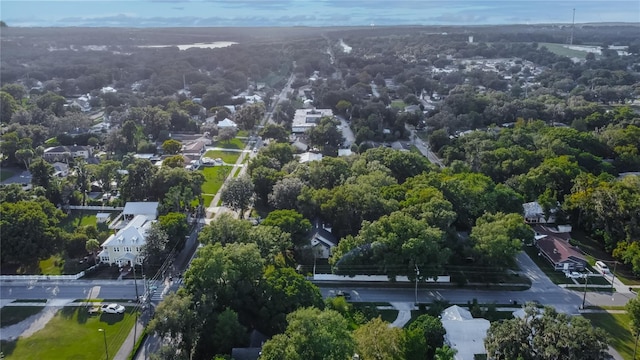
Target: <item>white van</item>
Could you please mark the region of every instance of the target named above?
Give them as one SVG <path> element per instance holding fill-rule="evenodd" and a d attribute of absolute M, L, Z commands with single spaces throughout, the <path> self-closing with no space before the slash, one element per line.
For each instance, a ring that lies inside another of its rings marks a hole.
<path fill-rule="evenodd" d="M 596 261 L 595 266 L 595 268 L 603 274 L 609 274 L 610 272 L 608 267 L 604 262 L 600 261 Z"/>

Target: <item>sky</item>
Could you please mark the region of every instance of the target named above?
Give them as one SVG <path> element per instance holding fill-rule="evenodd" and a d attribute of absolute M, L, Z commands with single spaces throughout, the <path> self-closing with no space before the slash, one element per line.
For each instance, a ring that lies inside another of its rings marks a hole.
<path fill-rule="evenodd" d="M 488 1 L 476 0 L 451 0 L 447 1 L 419 0 L 114 0 L 0 0 L 0 19 L 10 26 L 21 27 L 202 27 L 309 26 L 469 25 L 561 23 L 571 23 L 573 9 L 576 8 L 575 23 L 606 22 L 625 22 L 640 23 L 640 0 L 616 0 L 606 1 L 584 0 L 579 1 L 515 0 Z"/>

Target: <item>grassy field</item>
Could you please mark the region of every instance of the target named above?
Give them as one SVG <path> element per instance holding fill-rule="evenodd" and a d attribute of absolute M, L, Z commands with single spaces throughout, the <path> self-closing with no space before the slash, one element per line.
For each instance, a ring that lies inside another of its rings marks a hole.
<path fill-rule="evenodd" d="M 64 229 L 69 232 L 73 232 L 76 228 L 80 226 L 93 225 L 97 225 L 97 216 L 96 218 L 97 211 L 77 210 L 72 210 L 67 216 L 67 218 L 61 221 L 60 226 Z"/>
<path fill-rule="evenodd" d="M 218 166 L 214 167 L 205 167 L 202 171 L 205 178 L 205 182 L 202 186 L 203 198 L 205 207 L 209 205 L 214 196 L 219 190 L 223 183 L 227 175 L 228 175 L 232 168 L 231 166 Z"/>
<path fill-rule="evenodd" d="M 214 142 L 212 146 L 215 147 L 223 148 L 228 149 L 244 149 L 245 145 L 244 141 L 241 139 L 235 138 L 229 141 L 220 141 Z"/>
<path fill-rule="evenodd" d="M 0 181 L 4 181 L 12 177 L 17 173 L 17 169 L 13 169 L 2 167 L 0 169 Z"/>
<path fill-rule="evenodd" d="M 223 162 L 227 163 L 228 164 L 235 164 L 241 153 L 242 152 L 234 152 L 215 150 L 208 150 L 204 155 L 204 157 L 208 157 L 212 159 L 221 158 Z"/>
<path fill-rule="evenodd" d="M 406 105 L 402 100 L 395 100 L 391 102 L 391 106 L 392 108 L 404 110 L 404 109 Z"/>
<path fill-rule="evenodd" d="M 7 360 L 14 359 L 27 360 L 52 359 L 50 360 L 61 359 L 88 360 L 105 359 L 104 337 L 105 333 L 109 358 L 113 358 L 128 335 L 135 321 L 135 315 L 130 309 L 124 314 L 103 314 L 90 316 L 85 307 L 65 307 L 50 320 L 43 329 L 26 338 L 21 338 L 12 342 L 1 342 L 2 350 Z M 104 329 L 104 333 L 97 330 Z"/>
<path fill-rule="evenodd" d="M 4 327 L 16 324 L 38 313 L 44 309 L 44 306 L 6 306 L 0 309 L 0 327 Z"/>
<path fill-rule="evenodd" d="M 549 43 L 539 43 L 539 47 L 545 46 L 551 52 L 561 56 L 576 57 L 582 59 L 586 57 L 587 52 L 583 51 L 570 49 L 565 47 L 565 44 Z M 602 56 L 595 54 L 596 59 Z"/>
<path fill-rule="evenodd" d="M 64 262 L 63 258 L 59 255 L 54 255 L 46 259 L 39 262 L 41 274 L 46 275 L 63 275 L 63 266 Z"/>
<path fill-rule="evenodd" d="M 610 345 L 620 353 L 624 359 L 633 359 L 634 339 L 630 331 L 629 325 L 630 317 L 626 314 L 594 313 L 587 313 L 582 315 L 591 321 L 593 326 L 601 328 L 609 334 L 610 338 Z"/>

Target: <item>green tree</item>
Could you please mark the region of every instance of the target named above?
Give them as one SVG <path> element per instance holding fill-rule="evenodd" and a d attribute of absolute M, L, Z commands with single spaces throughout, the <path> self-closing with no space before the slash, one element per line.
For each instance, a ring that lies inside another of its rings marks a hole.
<path fill-rule="evenodd" d="M 355 341 L 357 353 L 362 360 L 401 360 L 405 359 L 404 355 L 403 338 L 403 333 L 401 329 L 394 327 L 390 327 L 388 323 L 377 317 L 356 329 L 353 333 L 353 337 Z"/>
<path fill-rule="evenodd" d="M 203 228 L 199 235 L 199 242 L 206 245 L 219 243 L 223 245 L 236 242 L 243 243 L 247 242 L 249 238 L 249 233 L 252 226 L 250 222 L 242 220 L 236 219 L 229 213 L 224 213 L 217 217 L 207 226 Z"/>
<path fill-rule="evenodd" d="M 237 129 L 233 128 L 223 128 L 219 130 L 218 136 L 218 140 L 223 142 L 228 143 L 235 137 L 237 133 Z"/>
<path fill-rule="evenodd" d="M 42 158 L 40 158 L 33 161 L 29 167 L 32 177 L 31 181 L 34 186 L 40 186 L 48 190 L 51 180 L 51 178 L 54 172 L 54 168 Z"/>
<path fill-rule="evenodd" d="M 158 222 L 154 222 L 147 231 L 146 236 L 145 243 L 142 247 L 141 252 L 145 263 L 149 265 L 154 266 L 161 264 L 165 259 L 167 255 L 171 250 L 168 246 L 169 240 L 167 233 L 163 230 L 161 224 Z"/>
<path fill-rule="evenodd" d="M 267 325 L 267 334 L 274 334 L 284 332 L 287 324 L 286 315 L 302 307 L 316 307 L 321 308 L 323 304 L 322 297 L 318 287 L 306 279 L 303 275 L 298 274 L 293 268 L 270 265 L 264 270 L 264 289 L 261 295 L 263 302 L 260 312 L 262 321 Z"/>
<path fill-rule="evenodd" d="M 247 105 L 238 110 L 235 116 L 236 121 L 241 128 L 246 130 L 250 130 L 254 128 L 257 123 L 264 117 L 265 109 L 263 103 L 257 103 L 253 104 Z"/>
<path fill-rule="evenodd" d="M 31 149 L 20 149 L 15 152 L 15 157 L 17 161 L 21 161 L 24 165 L 25 169 L 29 169 L 29 165 L 31 161 L 34 157 L 35 155 L 33 150 Z"/>
<path fill-rule="evenodd" d="M 297 177 L 288 177 L 278 180 L 273 184 L 272 189 L 268 196 L 269 202 L 270 205 L 277 209 L 296 209 L 298 206 L 298 197 L 301 193 L 305 183 Z"/>
<path fill-rule="evenodd" d="M 0 204 L 1 213 L 0 226 L 2 230 L 0 259 L 2 264 L 33 264 L 52 255 L 62 245 L 62 236 L 58 224 L 64 216 L 62 212 L 54 207 L 50 202 L 42 198 L 14 203 L 4 203 Z"/>
<path fill-rule="evenodd" d="M 288 133 L 285 128 L 279 125 L 272 124 L 268 124 L 259 133 L 261 137 L 268 139 L 273 139 L 277 142 L 283 143 L 288 142 L 289 138 Z"/>
<path fill-rule="evenodd" d="M 495 359 L 519 359 L 527 360 L 576 359 L 593 360 L 605 358 L 608 340 L 606 333 L 601 329 L 592 327 L 591 323 L 586 319 L 580 316 L 572 316 L 558 312 L 548 306 L 540 316 L 534 304 L 527 304 L 525 308 L 525 317 L 506 320 L 502 322 L 492 322 L 485 339 L 485 346 L 489 357 Z"/>
<path fill-rule="evenodd" d="M 182 354 L 188 359 L 192 359 L 193 351 L 198 341 L 202 323 L 199 315 L 194 307 L 191 297 L 181 292 L 168 294 L 160 304 L 156 308 L 154 317 L 149 323 L 148 328 L 149 332 L 155 333 L 162 338 L 166 338 L 172 345 L 177 347 Z"/>
<path fill-rule="evenodd" d="M 306 236 L 311 229 L 311 225 L 310 221 L 303 217 L 303 215 L 294 210 L 277 210 L 270 212 L 260 225 L 280 227 L 281 230 L 290 234 L 294 244 L 297 246 L 303 246 L 306 240 Z"/>
<path fill-rule="evenodd" d="M 640 336 L 640 298 L 637 296 L 628 301 L 625 307 L 630 319 L 630 324 L 629 324 L 632 334 L 636 339 L 634 349 L 634 359 L 637 351 L 637 343 Z"/>
<path fill-rule="evenodd" d="M 223 203 L 239 213 L 240 218 L 242 219 L 246 210 L 251 206 L 254 193 L 252 181 L 246 176 L 241 176 L 241 177 L 230 179 L 223 188 L 221 192 L 221 199 Z"/>
<path fill-rule="evenodd" d="M 442 347 L 444 343 L 444 336 L 446 332 L 440 319 L 427 314 L 423 314 L 410 324 L 408 330 L 411 331 L 419 330 L 422 334 L 425 340 L 427 359 L 432 359 L 436 353 L 436 349 Z"/>
<path fill-rule="evenodd" d="M 158 220 L 159 223 L 162 230 L 167 234 L 168 240 L 167 246 L 171 249 L 175 248 L 180 251 L 183 247 L 185 242 L 185 238 L 189 232 L 189 228 L 187 222 L 187 218 L 184 213 L 174 212 L 170 212 L 165 215 L 161 215 Z"/>
<path fill-rule="evenodd" d="M 307 131 L 307 137 L 308 135 L 310 145 L 320 148 L 325 155 L 331 155 L 335 156 L 340 145 L 344 140 L 342 134 L 338 129 L 339 121 L 333 119 L 329 117 L 323 117 L 317 125 Z"/>
<path fill-rule="evenodd" d="M 263 345 L 261 359 L 268 360 L 343 360 L 351 358 L 354 353 L 354 342 L 346 320 L 338 313 L 332 310 L 326 310 L 322 311 L 316 308 L 304 308 L 287 315 L 288 326 L 284 334 L 278 334 Z"/>
<path fill-rule="evenodd" d="M 449 345 L 444 345 L 443 347 L 437 348 L 435 353 L 434 360 L 453 360 L 455 359 L 455 355 L 457 352 L 457 350 L 448 346 Z"/>
<path fill-rule="evenodd" d="M 179 153 L 182 148 L 182 144 L 178 141 L 173 139 L 169 139 L 165 141 L 164 141 L 162 145 L 162 148 L 165 154 L 174 155 Z"/>
<path fill-rule="evenodd" d="M 143 201 L 151 198 L 153 191 L 153 180 L 157 169 L 149 160 L 143 159 L 135 159 L 133 163 L 127 166 L 127 174 L 121 186 L 121 190 L 122 198 L 126 201 Z"/>
<path fill-rule="evenodd" d="M 162 161 L 162 166 L 165 167 L 165 166 L 171 168 L 183 168 L 185 165 L 185 158 L 181 155 L 175 155 L 167 158 Z"/>
<path fill-rule="evenodd" d="M 524 219 L 522 215 L 513 213 L 509 214 L 499 213 L 493 214 L 486 213 L 479 218 L 476 223 L 471 232 L 471 238 L 474 243 L 474 249 L 479 255 L 482 263 L 493 268 L 503 269 L 515 264 L 515 257 L 521 249 L 523 243 L 528 244 L 533 243 L 533 232 L 529 226 L 524 223 Z"/>
<path fill-rule="evenodd" d="M 96 265 L 98 261 L 97 255 L 97 251 L 101 248 L 100 244 L 97 239 L 91 238 L 93 239 L 88 239 L 85 244 L 85 247 L 86 251 L 90 252 L 94 258 Z"/>
<path fill-rule="evenodd" d="M 10 122 L 13 115 L 18 109 L 18 104 L 12 95 L 4 91 L 0 91 L 0 122 L 7 124 Z"/>

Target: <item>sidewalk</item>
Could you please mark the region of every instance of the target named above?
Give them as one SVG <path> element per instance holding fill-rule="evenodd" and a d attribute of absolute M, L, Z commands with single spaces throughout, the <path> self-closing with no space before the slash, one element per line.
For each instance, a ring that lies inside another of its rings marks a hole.
<path fill-rule="evenodd" d="M 145 326 L 142 322 L 142 316 L 134 326 L 116 354 L 113 358 L 113 360 L 128 360 L 129 356 L 133 350 L 135 343 L 142 335 Z"/>

